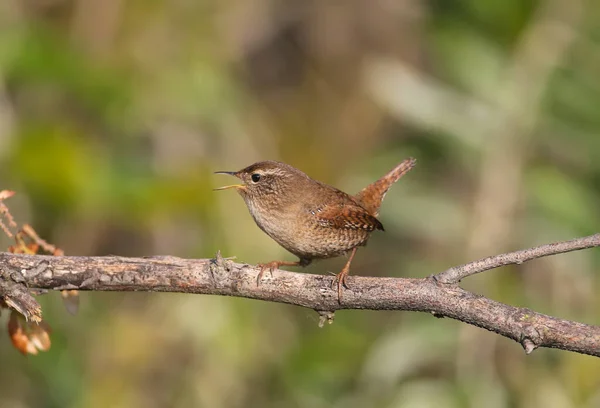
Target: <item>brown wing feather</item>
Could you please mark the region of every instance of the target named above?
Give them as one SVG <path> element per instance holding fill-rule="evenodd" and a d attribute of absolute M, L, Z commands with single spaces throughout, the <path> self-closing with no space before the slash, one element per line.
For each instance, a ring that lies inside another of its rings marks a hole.
<path fill-rule="evenodd" d="M 371 215 L 362 207 L 348 203 L 339 205 L 326 205 L 315 209 L 311 211 L 321 225 L 341 229 L 350 229 L 372 231 L 376 229 L 384 230 L 383 226 L 379 220 Z"/>

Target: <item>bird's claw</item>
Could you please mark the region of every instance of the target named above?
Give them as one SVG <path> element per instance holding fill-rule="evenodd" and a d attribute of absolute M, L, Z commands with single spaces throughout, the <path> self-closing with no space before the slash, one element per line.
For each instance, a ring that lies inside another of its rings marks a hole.
<path fill-rule="evenodd" d="M 257 276 L 256 283 L 259 287 L 263 276 L 266 271 L 268 269 L 272 279 L 273 277 L 273 272 L 275 268 L 276 270 L 279 266 L 277 262 L 270 262 L 268 263 L 260 264 L 256 265 L 260 268 L 260 270 Z"/>
<path fill-rule="evenodd" d="M 348 271 L 344 269 L 339 273 L 335 276 L 332 282 L 332 290 L 333 288 L 334 290 L 337 285 L 338 301 L 341 305 L 342 292 L 344 288 L 348 289 L 347 280 L 346 280 L 348 273 Z"/>

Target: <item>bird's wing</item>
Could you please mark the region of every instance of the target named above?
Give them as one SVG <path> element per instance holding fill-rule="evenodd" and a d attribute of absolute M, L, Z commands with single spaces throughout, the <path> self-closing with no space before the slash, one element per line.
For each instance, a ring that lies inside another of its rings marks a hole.
<path fill-rule="evenodd" d="M 360 206 L 350 202 L 341 204 L 317 206 L 308 210 L 317 220 L 320 225 L 327 227 L 331 227 L 341 229 L 360 229 L 368 231 L 374 231 L 375 229 L 384 230 L 383 226 L 379 220 L 368 213 L 365 209 Z"/>

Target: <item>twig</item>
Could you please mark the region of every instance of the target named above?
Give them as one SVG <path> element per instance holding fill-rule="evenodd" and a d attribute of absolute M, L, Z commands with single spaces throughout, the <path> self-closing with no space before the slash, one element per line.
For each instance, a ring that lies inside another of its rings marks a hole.
<path fill-rule="evenodd" d="M 528 249 L 492 256 L 476 261 L 455 267 L 449 269 L 434 276 L 438 282 L 449 284 L 460 282 L 463 278 L 488 270 L 511 264 L 521 264 L 527 261 L 547 256 L 600 246 L 600 232 L 598 234 L 566 241 L 548 244 Z"/>
<path fill-rule="evenodd" d="M 276 270 L 273 278 L 265 278 L 258 287 L 255 279 L 260 270 L 253 266 L 231 262 L 218 254 L 215 259 L 187 260 L 173 257 L 127 258 L 110 256 L 104 257 L 79 257 L 28 255 L 0 253 L 0 271 L 3 276 L 22 281 L 30 288 L 57 290 L 73 289 L 97 291 L 159 291 L 233 296 L 292 304 L 316 310 L 321 315 L 321 324 L 332 320 L 334 311 L 345 309 L 394 310 L 430 312 L 437 317 L 448 317 L 495 332 L 520 343 L 528 354 L 538 347 L 556 348 L 600 357 L 600 327 L 547 316 L 527 309 L 510 306 L 464 290 L 456 284 L 461 277 L 511 263 L 521 263 L 531 259 L 574 250 L 600 246 L 600 233 L 593 236 L 492 257 L 446 271 L 434 277 L 415 279 L 350 276 L 340 305 L 336 291 L 331 289 L 331 276 L 300 273 Z"/>

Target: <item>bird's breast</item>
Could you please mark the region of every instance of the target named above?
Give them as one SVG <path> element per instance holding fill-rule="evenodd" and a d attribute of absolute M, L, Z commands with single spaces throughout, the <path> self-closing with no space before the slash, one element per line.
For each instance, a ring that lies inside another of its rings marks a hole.
<path fill-rule="evenodd" d="M 352 229 L 339 229 L 325 226 L 316 218 L 318 215 L 306 210 L 302 205 L 293 205 L 284 209 L 259 207 L 256 203 L 248 202 L 248 209 L 256 223 L 263 231 L 288 251 L 302 258 L 326 258 L 338 256 L 357 246 L 365 244 L 369 236 L 369 231 Z"/>

